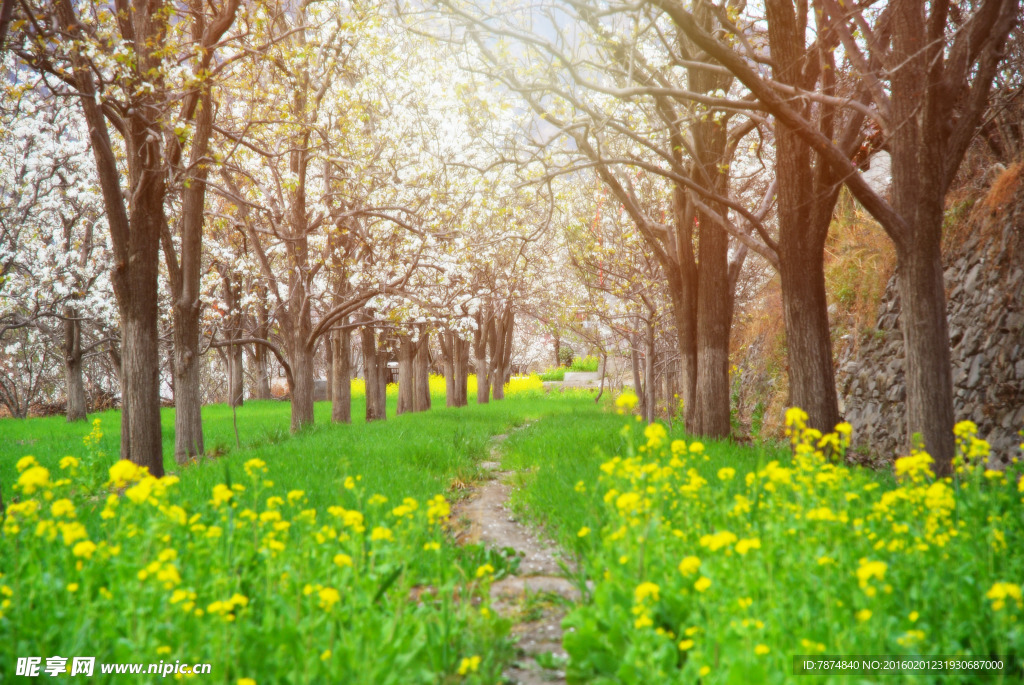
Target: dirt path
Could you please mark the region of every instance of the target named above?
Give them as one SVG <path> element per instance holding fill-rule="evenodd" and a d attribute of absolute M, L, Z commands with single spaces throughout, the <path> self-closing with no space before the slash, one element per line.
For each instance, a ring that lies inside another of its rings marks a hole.
<path fill-rule="evenodd" d="M 456 505 L 454 518 L 460 525 L 457 541 L 461 544 L 477 543 L 500 549 L 510 547 L 523 554 L 517 575 L 504 578 L 492 584 L 491 593 L 494 609 L 516 621 L 512 631 L 518 639 L 519 659 L 503 673 L 506 678 L 521 685 L 534 685 L 566 682 L 562 671 L 543 669 L 535 660 L 538 655 L 549 653 L 561 659 L 567 657 L 561 645 L 562 633 L 561 622 L 567 610 L 559 598 L 573 602 L 579 601 L 579 593 L 563 575 L 558 563 L 558 550 L 554 545 L 538 536 L 536 532 L 517 521 L 509 505 L 509 499 L 512 489 L 508 482 L 514 472 L 500 470 L 500 445 L 509 436 L 500 435 L 493 438 L 490 450 L 491 460 L 480 464 L 491 476 L 476 488 L 470 498 Z"/>

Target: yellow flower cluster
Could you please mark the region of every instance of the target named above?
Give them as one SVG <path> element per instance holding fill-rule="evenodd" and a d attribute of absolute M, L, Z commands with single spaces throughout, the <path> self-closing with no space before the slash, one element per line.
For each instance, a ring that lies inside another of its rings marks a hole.
<path fill-rule="evenodd" d="M 751 659 L 767 662 L 791 653 L 850 653 L 879 643 L 894 651 L 919 649 L 928 635 L 914 622 L 949 601 L 945 593 L 931 597 L 920 588 L 931 587 L 930 574 L 956 559 L 971 559 L 974 578 L 989 578 L 984 603 L 1010 623 L 1024 617 L 1024 588 L 1018 583 L 992 580 L 1018 567 L 1002 561 L 1018 557 L 1024 537 L 1020 520 L 1005 513 L 1006 500 L 1024 490 L 1024 481 L 987 468 L 988 444 L 976 439 L 971 424 L 957 425 L 958 471 L 954 478 L 935 478 L 933 458 L 921 449 L 894 461 L 894 483 L 843 463 L 853 429 L 844 423 L 827 436 L 806 426 L 807 414 L 792 408 L 785 417 L 792 458 L 767 459 L 748 469 L 709 462 L 703 444 L 671 440 L 661 424 L 651 424 L 634 436 L 631 421 L 623 430 L 628 452 L 602 462 L 596 489 L 605 503 L 603 528 L 584 526 L 577 535 L 589 565 L 599 570 L 594 604 L 580 610 L 571 623 L 579 632 L 615 622 L 617 602 L 633 614 L 629 641 L 649 647 L 622 647 L 599 658 L 615 663 L 625 653 L 654 654 L 667 639 L 686 657 L 682 663 L 697 677 L 714 663 L 736 661 L 736 656 L 718 652 L 742 637 Z M 583 651 L 573 654 L 572 644 L 600 645 L 575 634 L 567 646 L 573 659 L 589 660 Z M 707 634 L 675 637 L 696 622 Z M 822 625 L 807 625 L 799 616 L 822 616 Z M 910 618 L 898 631 L 891 630 L 896 615 Z M 647 673 L 648 678 L 676 678 L 656 669 Z M 628 394 L 616 401 L 620 409 L 632 408 Z M 732 672 L 753 678 L 752 664 Z M 586 495 L 592 487 L 581 481 L 573 491 Z M 984 601 L 975 595 L 974 611 Z"/>

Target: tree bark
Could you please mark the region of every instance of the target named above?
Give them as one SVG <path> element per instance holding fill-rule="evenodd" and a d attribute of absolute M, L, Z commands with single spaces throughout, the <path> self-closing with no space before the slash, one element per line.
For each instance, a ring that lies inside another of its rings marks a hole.
<path fill-rule="evenodd" d="M 347 317 L 341 321 L 341 328 L 331 333 L 331 344 L 333 348 L 332 363 L 332 421 L 336 423 L 351 423 L 351 355 L 350 330 L 346 328 Z"/>
<path fill-rule="evenodd" d="M 416 383 L 413 367 L 413 362 L 415 354 L 415 347 L 410 335 L 403 335 L 399 337 L 398 378 L 398 393 L 396 414 L 400 415 L 415 411 Z"/>
<path fill-rule="evenodd" d="M 647 322 L 647 333 L 644 377 L 645 375 L 644 391 L 644 417 L 647 423 L 654 422 L 656 415 L 656 399 L 655 358 L 655 341 L 654 326 L 652 321 Z"/>
<path fill-rule="evenodd" d="M 418 341 L 415 346 L 413 361 L 414 399 L 413 410 L 418 412 L 430 410 L 431 406 L 431 400 L 429 384 L 429 331 L 422 330 Z"/>
<path fill-rule="evenodd" d="M 380 377 L 374 330 L 372 325 L 366 325 L 361 330 L 361 340 L 363 359 L 365 393 L 366 399 L 365 418 L 367 422 L 386 419 L 380 408 L 381 402 L 379 396 L 381 392 Z"/>
<path fill-rule="evenodd" d="M 84 384 L 81 342 L 81 321 L 77 319 L 77 311 L 69 306 L 65 311 L 64 330 L 64 351 L 66 390 L 67 397 L 66 404 L 66 419 L 68 423 L 87 420 L 87 401 Z"/>
<path fill-rule="evenodd" d="M 261 400 L 268 400 L 272 398 L 270 383 L 270 353 L 263 345 L 253 345 L 251 357 L 253 362 L 255 379 L 253 393 L 253 398 Z M 270 333 L 269 320 L 269 315 L 265 304 L 261 304 L 258 308 L 257 315 L 257 325 L 254 337 L 262 339 L 268 339 Z M 268 295 L 267 288 L 260 286 L 259 291 L 261 298 L 264 302 Z"/>
<path fill-rule="evenodd" d="M 442 331 L 439 336 L 439 343 L 441 348 L 443 368 L 445 378 L 446 402 L 446 407 L 453 407 L 458 406 L 457 401 L 454 350 L 454 334 L 450 331 Z"/>
<path fill-rule="evenodd" d="M 730 433 L 729 390 L 728 378 L 730 333 L 732 314 L 732 295 L 728 273 L 728 236 L 723 228 L 714 225 L 709 217 L 701 216 L 699 229 L 700 259 L 698 266 L 697 321 L 697 335 L 696 424 L 687 428 L 700 435 L 718 438 L 727 437 Z"/>
<path fill-rule="evenodd" d="M 487 346 L 489 335 L 489 329 L 492 324 L 490 315 L 482 312 L 477 314 L 477 329 L 475 333 L 474 342 L 475 365 L 477 377 L 477 404 L 485 404 L 489 402 L 490 388 L 489 366 L 487 360 Z"/>
<path fill-rule="evenodd" d="M 302 339 L 295 342 L 290 353 L 291 377 L 292 381 L 290 389 L 291 399 L 291 432 L 296 432 L 309 425 L 314 424 L 314 395 L 315 383 L 314 354 L 304 343 L 304 335 Z"/>
<path fill-rule="evenodd" d="M 936 237 L 933 241 L 920 240 L 918 244 L 898 253 L 898 282 L 901 303 L 900 316 L 905 346 L 906 369 L 908 446 L 914 446 L 918 435 L 923 441 L 924 447 L 934 459 L 936 474 L 942 477 L 952 474 L 952 459 L 955 453 L 952 371 L 941 256 L 940 240 L 937 235 L 941 229 L 941 218 L 936 228 L 931 231 Z M 927 234 L 923 229 L 917 235 Z"/>
<path fill-rule="evenodd" d="M 467 406 L 468 402 L 469 349 L 471 343 L 454 336 L 453 345 L 455 383 L 456 401 L 455 405 L 460 407 Z"/>

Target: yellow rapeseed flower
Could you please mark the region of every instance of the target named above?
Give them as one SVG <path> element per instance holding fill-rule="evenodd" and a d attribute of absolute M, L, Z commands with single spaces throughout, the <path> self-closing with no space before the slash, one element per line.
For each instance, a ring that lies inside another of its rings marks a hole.
<path fill-rule="evenodd" d="M 19 477 L 17 485 L 25 495 L 31 495 L 38 489 L 44 488 L 50 485 L 50 472 L 44 467 L 38 466 L 31 466 L 24 470 Z"/>
<path fill-rule="evenodd" d="M 393 541 L 394 537 L 393 532 L 387 527 L 374 527 L 371 533 L 371 541 L 377 541 L 382 540 Z"/>
<path fill-rule="evenodd" d="M 339 553 L 333 557 L 333 563 L 341 568 L 348 567 L 353 567 L 353 561 L 351 556 L 343 553 Z"/>
<path fill-rule="evenodd" d="M 481 661 L 481 657 L 474 655 L 475 656 L 467 657 L 462 659 L 458 668 L 458 675 L 464 676 L 470 673 L 474 673 L 478 671 Z"/>
<path fill-rule="evenodd" d="M 712 581 L 704 575 L 695 582 L 694 587 L 698 592 L 704 592 L 712 585 Z"/>
<path fill-rule="evenodd" d="M 578 530 L 577 536 L 580 538 L 586 537 L 591 531 L 590 527 L 584 526 Z"/>
<path fill-rule="evenodd" d="M 996 582 L 986 594 L 986 598 L 992 601 L 992 610 L 997 611 L 1001 610 L 1006 606 L 1007 600 L 1013 601 L 1019 609 L 1024 605 L 1024 597 L 1022 597 L 1022 591 L 1021 586 L 1014 583 L 1004 582 Z"/>
<path fill-rule="evenodd" d="M 478 579 L 490 574 L 494 574 L 495 570 L 493 566 L 487 562 L 476 569 L 475 576 Z"/>
<path fill-rule="evenodd" d="M 712 551 L 716 551 L 732 544 L 737 541 L 737 536 L 729 531 L 720 531 L 713 534 L 708 534 L 701 537 L 699 541 L 701 546 L 707 547 Z"/>
<path fill-rule="evenodd" d="M 701 561 L 697 556 L 687 556 L 679 564 L 678 569 L 682 574 L 688 576 L 693 575 L 700 569 Z"/>
<path fill-rule="evenodd" d="M 234 493 L 227 485 L 221 483 L 214 486 L 210 503 L 217 507 L 218 507 L 227 502 L 233 497 Z"/>
<path fill-rule="evenodd" d="M 865 622 L 872 617 L 872 611 L 868 609 L 862 609 L 855 614 L 857 620 L 861 622 Z"/>
<path fill-rule="evenodd" d="M 691 639 L 687 639 L 679 642 L 678 647 L 681 651 L 685 651 L 690 649 L 694 646 L 695 642 Z"/>
<path fill-rule="evenodd" d="M 761 549 L 761 543 L 759 538 L 746 538 L 738 541 L 735 546 L 736 552 L 741 555 L 745 555 L 751 549 Z"/>
<path fill-rule="evenodd" d="M 89 540 L 77 542 L 72 549 L 73 556 L 86 559 L 90 559 L 95 552 L 97 548 L 96 544 Z"/>
<path fill-rule="evenodd" d="M 73 503 L 68 498 L 62 498 L 55 501 L 51 505 L 51 514 L 54 518 L 63 517 L 74 518 L 76 515 L 76 511 Z"/>
<path fill-rule="evenodd" d="M 730 480 L 735 477 L 736 471 L 734 468 L 728 467 L 724 467 L 718 470 L 717 476 L 720 480 L 725 481 Z"/>
<path fill-rule="evenodd" d="M 755 645 L 754 651 L 756 655 L 765 655 L 770 652 L 770 648 L 766 645 L 762 644 Z"/>
<path fill-rule="evenodd" d="M 140 479 L 145 470 L 128 460 L 120 460 L 110 467 L 108 472 L 109 478 L 108 485 L 117 488 L 121 488 Z"/>
<path fill-rule="evenodd" d="M 615 403 L 616 407 L 625 410 L 632 410 L 637 404 L 639 400 L 636 394 L 630 391 L 626 391 L 617 396 Z"/>
<path fill-rule="evenodd" d="M 23 472 L 28 469 L 39 465 L 34 456 L 28 455 L 19 459 L 16 464 L 16 468 L 19 473 Z"/>
<path fill-rule="evenodd" d="M 636 603 L 643 603 L 646 599 L 651 598 L 655 601 L 659 600 L 660 587 L 656 584 L 651 582 L 644 582 L 636 587 L 634 594 Z"/>
<path fill-rule="evenodd" d="M 61 459 L 59 463 L 59 467 L 61 470 L 76 469 L 80 464 L 79 460 L 72 456 L 66 456 Z"/>

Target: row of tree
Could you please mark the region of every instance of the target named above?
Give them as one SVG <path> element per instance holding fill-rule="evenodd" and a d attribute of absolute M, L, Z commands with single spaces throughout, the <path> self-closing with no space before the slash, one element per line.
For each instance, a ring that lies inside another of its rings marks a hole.
<path fill-rule="evenodd" d="M 478 375 L 478 401 L 501 397 L 510 365 L 515 314 L 543 291 L 538 274 L 546 271 L 541 231 L 551 216 L 549 190 L 519 186 L 513 167 L 491 169 L 493 150 L 516 132 L 518 113 L 466 71 L 444 85 L 433 78 L 431 42 L 403 29 L 386 8 L 374 2 L 333 5 L 227 0 L 221 3 L 59 1 L 3 5 L 4 128 L 17 135 L 5 136 L 2 279 L 4 306 L 1 336 L 22 332 L 41 338 L 34 348 L 26 337 L 10 345 L 11 396 L 4 399 L 15 414 L 25 414 L 25 376 L 54 356 L 50 320 L 66 325 L 67 388 L 69 418 L 80 418 L 72 386 L 81 385 L 83 357 L 96 353 L 116 375 L 122 408 L 121 454 L 160 475 L 163 471 L 159 416 L 161 390 L 172 390 L 175 412 L 175 455 L 180 463 L 205 452 L 200 409 L 212 353 L 223 356 L 232 403 L 242 402 L 243 348 L 255 365 L 256 396 L 268 395 L 271 360 L 283 370 L 290 388 L 293 430 L 312 423 L 316 356 L 330 358 L 335 421 L 350 420 L 351 333 L 358 328 L 369 419 L 384 419 L 385 346 L 397 337 L 401 385 L 398 412 L 429 407 L 425 364 L 430 335 L 437 334 L 448 374 L 450 405 L 465 404 L 470 359 Z M 162 349 L 171 349 L 166 372 L 160 363 Z M 60 264 L 40 264 L 45 253 Z"/>
<path fill-rule="evenodd" d="M 545 124 L 533 150 L 520 150 L 519 161 L 544 159 L 547 178 L 575 178 L 590 168 L 628 214 L 664 279 L 675 320 L 687 426 L 697 433 L 723 437 L 729 433 L 728 351 L 735 290 L 743 263 L 751 252 L 777 271 L 781 280 L 792 404 L 807 409 L 812 426 L 829 431 L 839 420 L 824 274 L 824 246 L 839 191 L 844 185 L 885 230 L 896 250 L 908 368 L 907 416 L 910 434 L 919 434 L 944 474 L 954 454 L 952 380 L 942 270 L 942 229 L 945 198 L 972 140 L 998 117 L 991 105 L 993 84 L 1002 81 L 1004 97 L 1019 85 L 1019 71 L 1004 57 L 1021 12 L 1018 0 L 983 0 L 965 5 L 906 0 L 852 2 L 768 0 L 762 5 L 707 0 L 591 3 L 580 0 L 557 0 L 525 7 L 489 2 L 437 0 L 442 15 L 457 17 L 460 27 L 446 35 L 454 43 L 475 42 L 480 60 L 472 65 L 518 94 Z M 876 148 L 890 152 L 893 186 L 888 197 L 871 187 L 859 171 Z"/>

